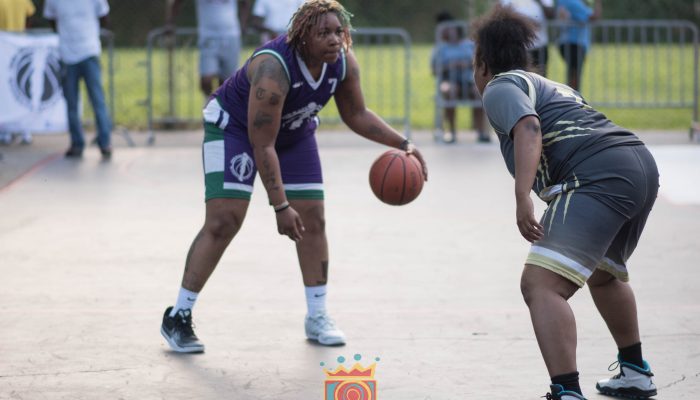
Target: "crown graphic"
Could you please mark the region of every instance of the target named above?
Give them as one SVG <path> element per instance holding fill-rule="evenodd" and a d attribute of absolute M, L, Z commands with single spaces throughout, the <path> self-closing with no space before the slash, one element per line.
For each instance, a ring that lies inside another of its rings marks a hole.
<path fill-rule="evenodd" d="M 327 380 L 369 380 L 374 379 L 374 375 L 376 366 L 376 362 L 367 367 L 363 367 L 360 363 L 356 363 L 348 370 L 342 365 L 340 365 L 333 371 L 326 369 L 324 371 L 327 377 Z"/>

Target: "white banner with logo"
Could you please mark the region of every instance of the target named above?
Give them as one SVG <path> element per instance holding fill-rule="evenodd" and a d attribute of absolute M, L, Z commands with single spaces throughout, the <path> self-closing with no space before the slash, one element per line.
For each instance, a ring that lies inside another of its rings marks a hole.
<path fill-rule="evenodd" d="M 54 34 L 29 34 L 0 32 L 0 83 L 0 131 L 20 132 L 27 131 L 33 133 L 67 132 L 66 106 L 61 87 L 61 69 L 58 48 L 58 36 Z"/>

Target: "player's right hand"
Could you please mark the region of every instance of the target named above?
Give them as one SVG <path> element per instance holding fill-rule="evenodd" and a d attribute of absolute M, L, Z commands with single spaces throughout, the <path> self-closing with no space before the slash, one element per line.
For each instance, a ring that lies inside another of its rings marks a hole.
<path fill-rule="evenodd" d="M 288 236 L 292 240 L 296 242 L 302 241 L 302 236 L 305 229 L 301 218 L 294 208 L 290 206 L 276 214 L 277 225 L 279 234 Z"/>
<path fill-rule="evenodd" d="M 422 155 L 415 145 L 413 143 L 409 143 L 406 149 L 406 153 L 414 155 L 419 161 L 421 164 L 424 180 L 427 181 L 428 179 L 428 172 L 427 165 Z"/>

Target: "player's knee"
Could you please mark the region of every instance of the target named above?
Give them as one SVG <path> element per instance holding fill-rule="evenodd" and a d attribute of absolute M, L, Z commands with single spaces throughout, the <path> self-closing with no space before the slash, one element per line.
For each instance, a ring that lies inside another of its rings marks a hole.
<path fill-rule="evenodd" d="M 315 205 L 308 209 L 306 218 L 304 220 L 304 225 L 307 233 L 314 234 L 321 234 L 325 233 L 325 227 L 326 223 L 324 213 L 324 209 L 323 205 Z"/>
<path fill-rule="evenodd" d="M 537 273 L 530 273 L 526 270 L 521 276 L 520 289 L 525 303 L 529 306 L 539 298 L 545 298 L 560 297 L 568 301 L 579 288 L 574 283 L 563 277 L 549 272 L 550 271 L 536 269 Z"/>
<path fill-rule="evenodd" d="M 242 222 L 239 217 L 234 214 L 227 215 L 220 215 L 208 218 L 205 224 L 204 231 L 216 240 L 222 240 L 227 241 L 233 238 L 239 230 Z"/>
<path fill-rule="evenodd" d="M 600 270 L 596 270 L 592 276 L 588 279 L 587 284 L 590 290 L 594 290 L 598 288 L 602 288 L 615 282 L 616 278 L 612 275 L 606 272 Z"/>
<path fill-rule="evenodd" d="M 520 286 L 520 290 L 524 301 L 528 306 L 532 304 L 533 300 L 538 292 L 538 284 L 531 276 L 527 274 L 523 274 L 521 277 Z"/>

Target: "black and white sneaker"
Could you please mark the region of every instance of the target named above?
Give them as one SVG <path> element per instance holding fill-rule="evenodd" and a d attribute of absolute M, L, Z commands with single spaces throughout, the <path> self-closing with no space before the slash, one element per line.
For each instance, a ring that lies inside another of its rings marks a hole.
<path fill-rule="evenodd" d="M 173 350 L 177 352 L 188 353 L 197 353 L 204 352 L 204 346 L 199 340 L 193 330 L 192 317 L 190 309 L 182 310 L 178 310 L 174 317 L 169 317 L 173 307 L 168 307 L 165 311 L 161 328 L 161 333 Z"/>
<path fill-rule="evenodd" d="M 641 368 L 633 364 L 623 362 L 619 360 L 614 362 L 609 369 L 614 370 L 614 366 L 619 363 L 620 371 L 618 374 L 609 379 L 600 380 L 596 385 L 596 389 L 603 394 L 611 396 L 635 399 L 645 399 L 657 395 L 657 389 L 651 378 L 655 375 L 651 371 L 648 363 L 643 360 L 644 368 Z"/>

